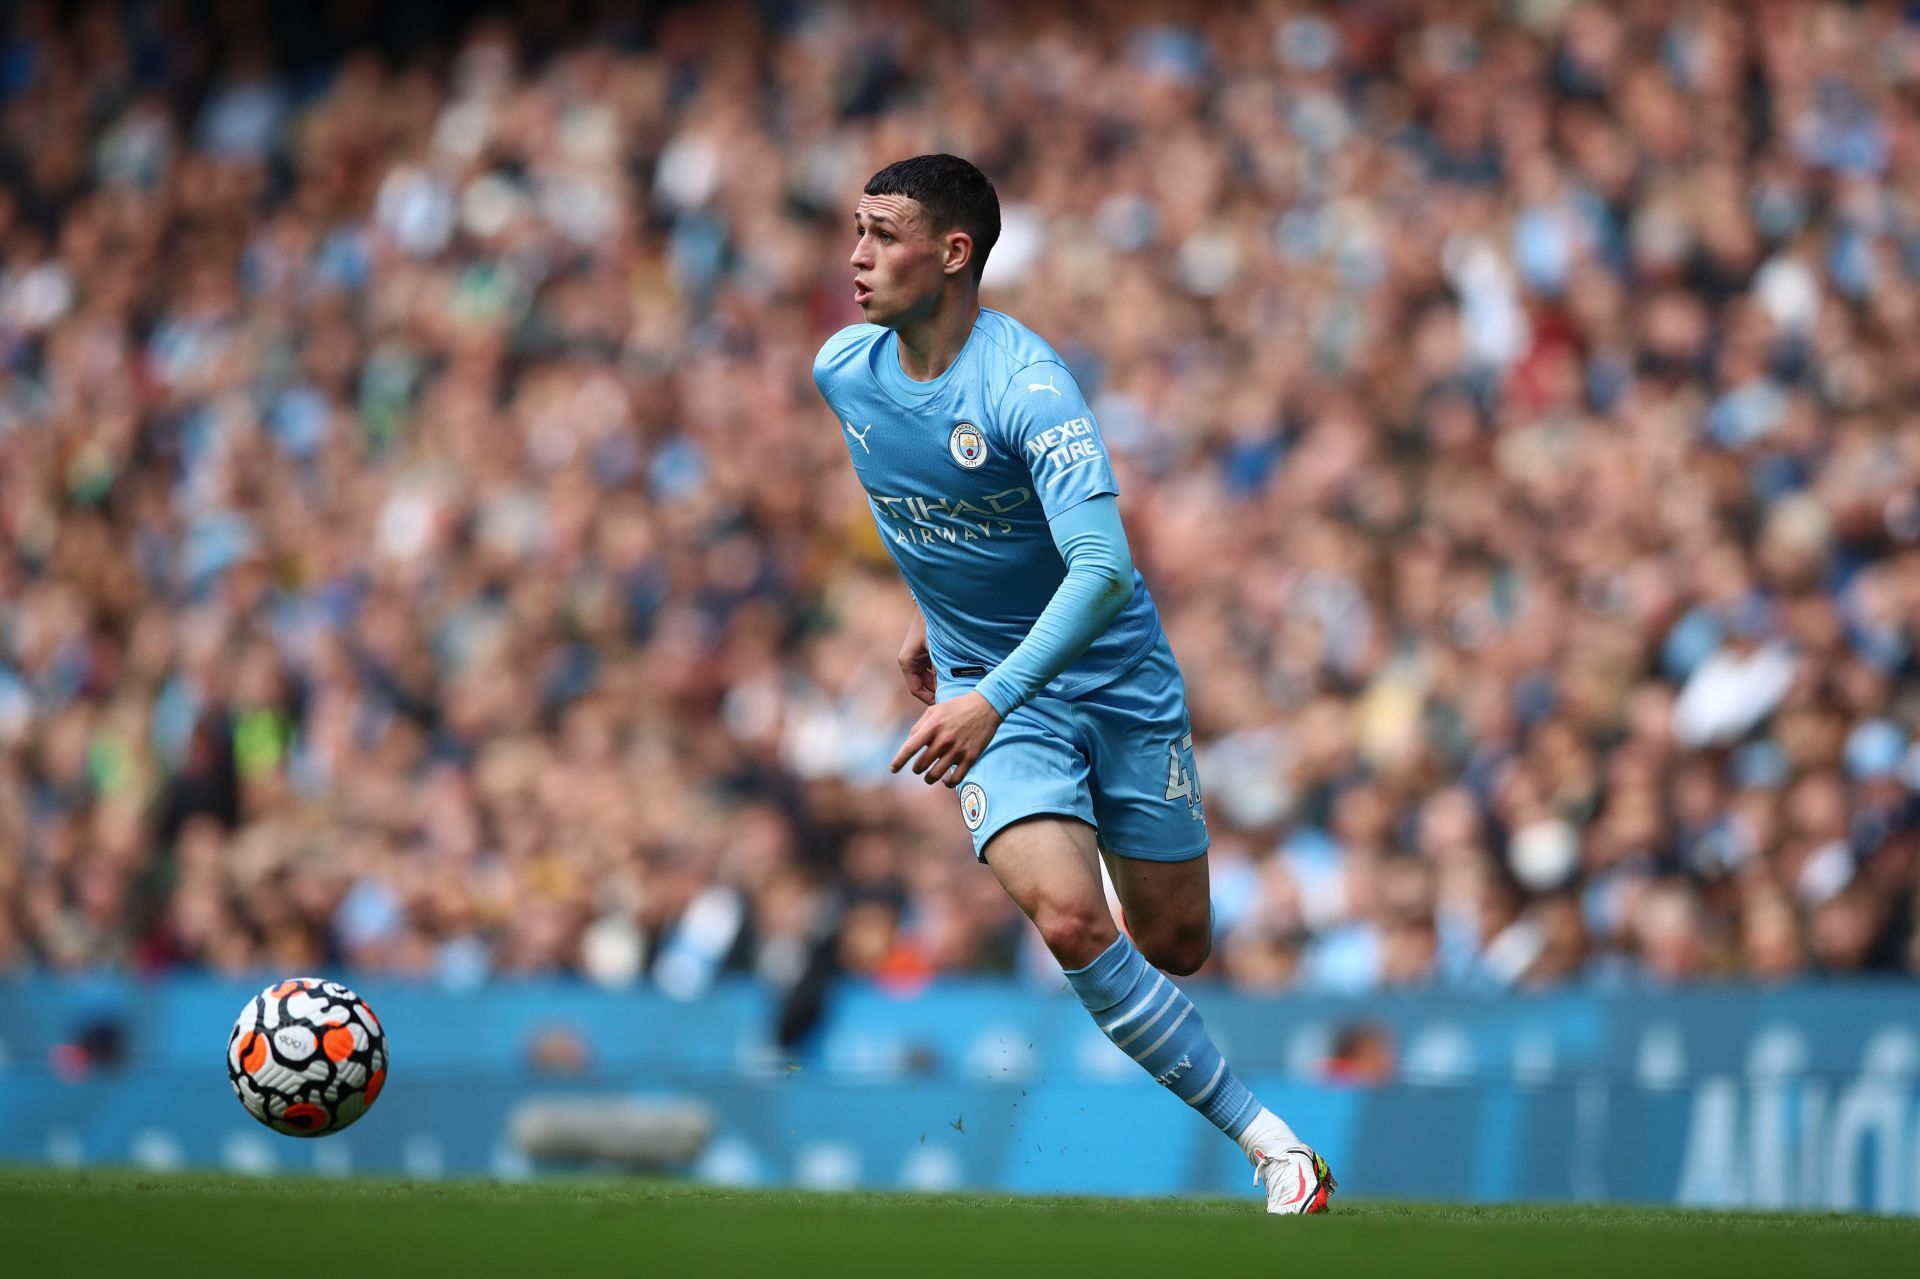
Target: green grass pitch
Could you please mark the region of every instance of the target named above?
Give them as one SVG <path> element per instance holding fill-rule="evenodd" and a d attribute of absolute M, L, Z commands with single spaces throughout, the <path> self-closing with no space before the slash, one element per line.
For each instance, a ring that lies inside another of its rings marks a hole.
<path fill-rule="evenodd" d="M 658 1181 L 547 1181 L 531 1184 L 297 1179 L 0 1169 L 0 1255 L 12 1276 L 313 1275 L 350 1279 L 377 1275 L 474 1276 L 906 1276 L 915 1279 L 1059 1279 L 1064 1276 L 1347 1276 L 1526 1275 L 1549 1279 L 1773 1274 L 1920 1275 L 1920 1221 L 1849 1216 L 1723 1213 L 1554 1206 L 1467 1207 L 1336 1200 L 1332 1216 L 1269 1220 L 1256 1200 L 1115 1200 L 717 1190 Z"/>

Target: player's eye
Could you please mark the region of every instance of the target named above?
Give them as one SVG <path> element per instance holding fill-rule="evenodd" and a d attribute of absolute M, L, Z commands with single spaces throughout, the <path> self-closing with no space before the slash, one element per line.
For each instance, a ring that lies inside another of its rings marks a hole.
<path fill-rule="evenodd" d="M 884 243 L 891 243 L 895 240 L 891 234 L 884 232 L 878 232 L 876 236 Z"/>

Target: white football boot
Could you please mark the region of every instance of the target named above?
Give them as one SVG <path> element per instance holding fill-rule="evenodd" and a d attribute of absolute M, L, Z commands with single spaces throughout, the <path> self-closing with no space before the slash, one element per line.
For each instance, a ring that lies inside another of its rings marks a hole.
<path fill-rule="evenodd" d="M 1256 1149 L 1253 1153 L 1256 1185 L 1265 1184 L 1268 1214 L 1307 1215 L 1326 1212 L 1330 1197 L 1337 1188 L 1337 1183 L 1324 1159 L 1306 1146 L 1292 1145 L 1272 1155 Z"/>

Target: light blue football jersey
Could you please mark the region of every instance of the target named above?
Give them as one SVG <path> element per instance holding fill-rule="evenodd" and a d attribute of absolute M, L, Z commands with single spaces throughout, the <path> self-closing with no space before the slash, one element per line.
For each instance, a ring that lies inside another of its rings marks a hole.
<path fill-rule="evenodd" d="M 1066 365 L 1045 341 L 1006 314 L 983 308 L 960 355 L 938 379 L 916 383 L 901 370 L 895 333 L 870 323 L 851 326 L 830 337 L 815 359 L 814 380 L 836 417 L 881 535 L 926 618 L 929 648 L 942 680 L 982 675 L 1002 662 L 1026 636 L 1064 578 L 1065 567 L 1048 528 L 1048 519 L 1092 497 L 1119 491 L 1098 425 Z M 1141 658 L 1162 634 L 1157 610 L 1136 569 L 1134 595 L 1113 623 L 1043 692 L 1065 698 L 1108 682 Z"/>

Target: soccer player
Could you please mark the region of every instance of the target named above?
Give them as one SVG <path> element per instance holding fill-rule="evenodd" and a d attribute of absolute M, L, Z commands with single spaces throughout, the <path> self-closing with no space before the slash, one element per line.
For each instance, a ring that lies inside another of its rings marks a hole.
<path fill-rule="evenodd" d="M 1161 1083 L 1241 1145 L 1275 1214 L 1322 1212 L 1336 1184 L 1326 1165 L 1231 1072 L 1174 976 L 1196 972 L 1212 949 L 1206 832 L 1182 679 L 1143 581 L 1133 566 L 1116 503 L 1117 483 L 1097 425 L 1072 375 L 1049 345 L 1011 317 L 979 306 L 979 278 L 1001 226 L 996 190 L 974 165 L 950 155 L 924 155 L 892 164 L 871 178 L 854 210 L 853 291 L 867 321 L 834 334 L 815 357 L 815 383 L 834 412 L 882 536 L 919 607 L 898 659 L 910 693 L 927 706 L 891 765 L 954 789 L 976 852 L 1032 921 L 1099 1028 Z M 1128 932 L 1115 928 L 1102 887 L 1101 857 L 1117 890 Z"/>

